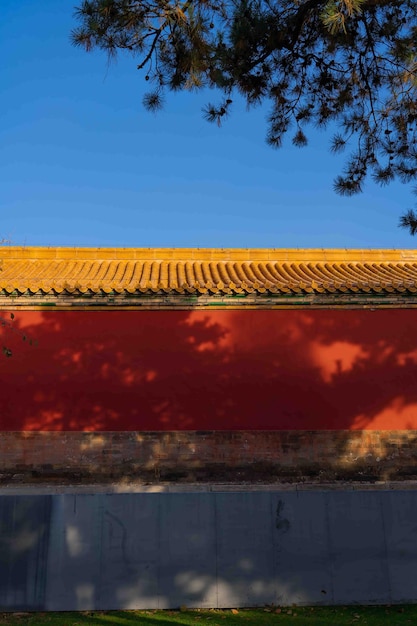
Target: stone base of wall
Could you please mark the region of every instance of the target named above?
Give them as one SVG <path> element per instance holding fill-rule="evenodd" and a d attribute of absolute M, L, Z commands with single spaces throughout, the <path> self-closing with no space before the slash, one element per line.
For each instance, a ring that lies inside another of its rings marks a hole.
<path fill-rule="evenodd" d="M 417 430 L 377 431 L 197 431 L 149 432 L 0 432 L 0 482 L 32 482 L 58 481 L 75 483 L 96 482 L 125 479 L 147 482 L 233 482 L 338 481 L 404 480 L 417 478 Z"/>
<path fill-rule="evenodd" d="M 330 605 L 387 605 L 417 603 L 417 589 L 414 575 L 417 565 L 415 526 L 417 503 L 415 490 L 338 489 L 303 491 L 275 486 L 256 492 L 251 484 L 233 492 L 210 492 L 192 488 L 189 492 L 171 492 L 97 493 L 97 487 L 78 495 L 72 485 L 70 492 L 39 495 L 31 484 L 25 495 L 4 492 L 0 497 L 1 566 L 0 585 L 0 611 L 84 611 L 173 609 L 183 606 L 192 608 L 279 607 Z M 406 622 L 405 615 L 400 618 L 393 606 L 390 610 L 393 625 Z M 77 623 L 103 624 L 99 616 L 83 618 Z M 278 626 L 286 618 L 272 613 L 267 621 Z M 218 614 L 212 614 L 212 623 L 223 624 Z M 235 622 L 245 624 L 244 612 Z M 355 619 L 349 623 L 366 624 L 366 620 Z"/>

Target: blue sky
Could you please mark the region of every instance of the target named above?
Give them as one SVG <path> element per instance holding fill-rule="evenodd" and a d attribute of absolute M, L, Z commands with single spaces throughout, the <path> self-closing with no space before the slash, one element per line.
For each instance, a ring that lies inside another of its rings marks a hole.
<path fill-rule="evenodd" d="M 121 58 L 109 67 L 103 53 L 88 54 L 71 46 L 68 35 L 75 24 L 73 15 L 75 0 L 19 0 L 3 0 L 0 28 L 0 51 L 2 62 L 0 86 L 2 113 L 0 120 L 0 234 L 17 245 L 177 247 L 297 247 L 416 248 L 415 239 L 397 227 L 400 214 L 416 202 L 409 186 L 396 184 L 383 188 L 367 183 L 364 193 L 349 199 L 335 195 L 331 183 L 341 168 L 342 160 L 329 154 L 328 135 L 313 133 L 308 148 L 292 148 L 289 137 L 280 151 L 272 150 L 265 142 L 267 107 L 247 112 L 244 105 L 236 106 L 233 114 L 221 129 L 203 120 L 201 108 L 208 101 L 215 101 L 216 93 L 168 95 L 165 109 L 156 115 L 146 113 L 141 104 L 146 85 L 132 58 Z"/>

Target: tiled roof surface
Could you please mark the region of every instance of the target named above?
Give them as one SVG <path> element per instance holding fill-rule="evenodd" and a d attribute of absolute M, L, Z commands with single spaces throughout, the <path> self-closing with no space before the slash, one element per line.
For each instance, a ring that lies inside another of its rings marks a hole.
<path fill-rule="evenodd" d="M 323 250 L 269 249 L 153 249 L 45 248 L 29 248 L 5 247 L 0 250 L 0 289 L 7 293 L 17 292 L 70 293 L 76 292 L 111 293 L 230 293 L 285 293 L 388 292 L 417 292 L 417 250 Z"/>

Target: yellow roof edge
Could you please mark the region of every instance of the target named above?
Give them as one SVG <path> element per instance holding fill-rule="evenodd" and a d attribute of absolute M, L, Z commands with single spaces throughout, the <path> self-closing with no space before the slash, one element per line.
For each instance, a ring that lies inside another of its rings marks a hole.
<path fill-rule="evenodd" d="M 329 249 L 315 248 L 309 249 L 287 248 L 114 248 L 80 247 L 31 247 L 5 246 L 0 249 L 0 260 L 115 260 L 133 260 L 190 261 L 194 260 L 205 261 L 244 261 L 337 262 L 357 261 L 362 262 L 417 261 L 417 249 L 353 249 L 333 248 Z"/>

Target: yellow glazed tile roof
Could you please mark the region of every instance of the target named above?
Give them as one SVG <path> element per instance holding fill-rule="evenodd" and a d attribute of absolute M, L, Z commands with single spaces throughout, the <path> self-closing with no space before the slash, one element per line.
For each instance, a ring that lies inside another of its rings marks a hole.
<path fill-rule="evenodd" d="M 110 293 L 216 293 L 322 293 L 417 292 L 417 250 L 275 249 L 219 249 L 69 248 L 5 247 L 0 249 L 0 289 L 5 293 L 71 293 L 75 292 Z"/>

